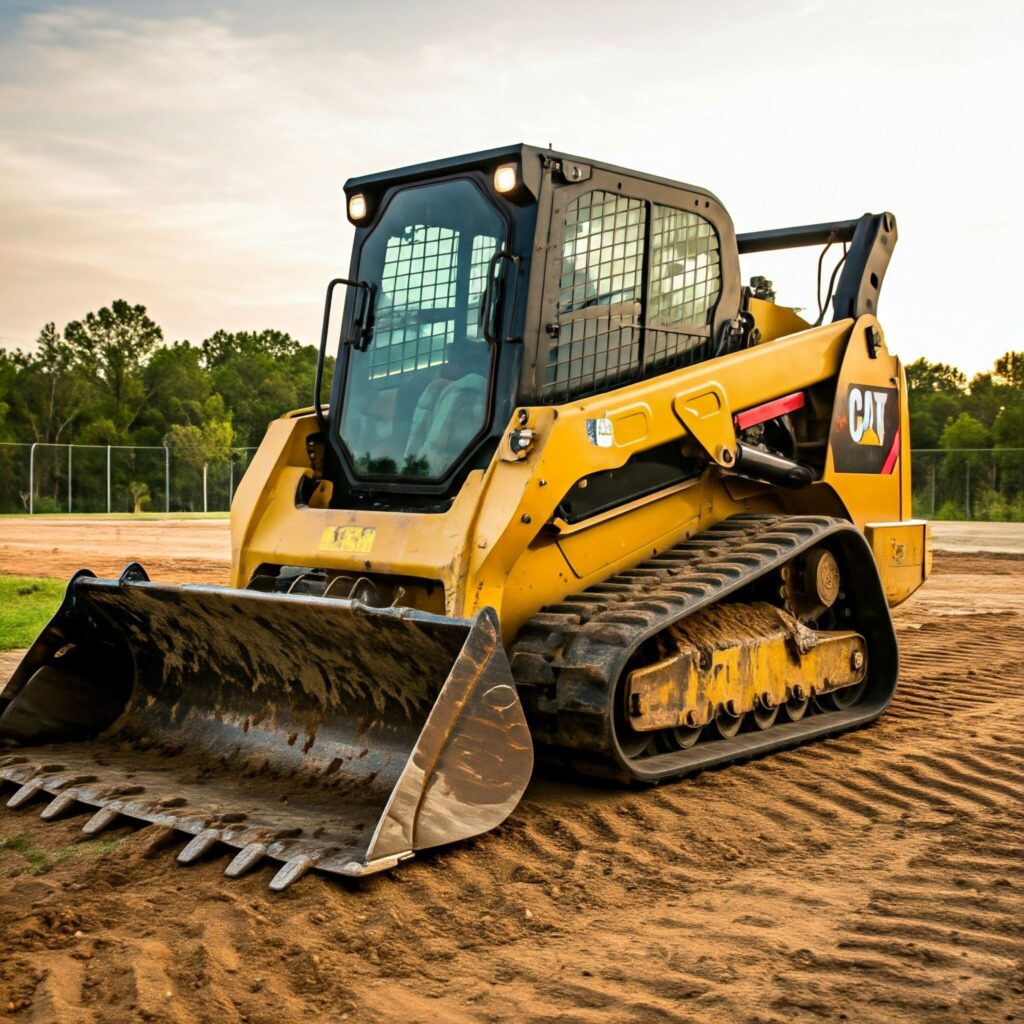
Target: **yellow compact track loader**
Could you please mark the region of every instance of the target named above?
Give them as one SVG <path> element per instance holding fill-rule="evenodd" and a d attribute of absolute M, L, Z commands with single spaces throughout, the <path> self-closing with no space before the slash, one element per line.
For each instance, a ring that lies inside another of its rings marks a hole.
<path fill-rule="evenodd" d="M 884 711 L 896 686 L 899 658 L 889 611 L 925 581 L 930 563 L 927 525 L 911 517 L 906 379 L 876 317 L 880 286 L 897 237 L 893 215 L 736 235 L 727 210 L 706 190 L 521 144 L 352 180 L 344 187 L 355 236 L 349 276 L 329 283 L 312 407 L 273 421 L 233 501 L 231 587 L 154 585 L 134 563 L 116 581 L 78 572 L 56 614 L 0 694 L 0 777 L 13 807 L 45 799 L 44 819 L 87 808 L 90 834 L 121 818 L 165 824 L 192 836 L 177 858 L 186 864 L 218 844 L 234 849 L 230 877 L 268 858 L 281 864 L 270 885 L 282 889 L 311 868 L 353 877 L 392 867 L 417 851 L 494 829 L 516 807 L 539 755 L 556 771 L 653 783 L 864 725 Z M 835 246 L 836 267 L 814 323 L 777 302 L 764 277 L 741 286 L 739 255 L 800 246 L 823 246 Z M 338 356 L 329 401 L 323 405 L 323 366 L 328 349 Z"/>

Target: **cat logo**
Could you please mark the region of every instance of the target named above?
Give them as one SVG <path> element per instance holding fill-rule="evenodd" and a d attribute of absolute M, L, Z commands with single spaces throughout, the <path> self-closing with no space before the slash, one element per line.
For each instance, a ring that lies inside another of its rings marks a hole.
<path fill-rule="evenodd" d="M 837 396 L 833 414 L 831 441 L 835 471 L 847 473 L 892 474 L 900 453 L 899 406 L 897 390 L 893 388 L 880 388 L 851 383 L 845 396 Z"/>
<path fill-rule="evenodd" d="M 849 390 L 848 405 L 848 427 L 851 439 L 857 444 L 881 446 L 885 440 L 885 409 L 889 396 L 889 392 L 861 388 L 853 385 Z"/>

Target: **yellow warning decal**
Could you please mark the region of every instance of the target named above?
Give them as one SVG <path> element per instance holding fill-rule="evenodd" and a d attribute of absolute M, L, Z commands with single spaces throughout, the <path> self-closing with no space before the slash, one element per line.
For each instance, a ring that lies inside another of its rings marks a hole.
<path fill-rule="evenodd" d="M 348 526 L 326 528 L 322 533 L 319 545 L 319 551 L 333 551 L 337 552 L 367 554 L 371 552 L 375 537 L 376 530 L 372 527 Z"/>

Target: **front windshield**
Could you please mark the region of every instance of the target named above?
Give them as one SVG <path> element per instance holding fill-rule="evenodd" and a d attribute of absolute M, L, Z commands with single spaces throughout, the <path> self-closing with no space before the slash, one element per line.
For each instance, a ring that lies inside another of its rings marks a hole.
<path fill-rule="evenodd" d="M 485 425 L 493 346 L 484 340 L 480 316 L 489 260 L 505 241 L 505 224 L 493 204 L 469 181 L 464 179 L 405 189 L 394 197 L 362 247 L 357 277 L 376 286 L 375 327 L 367 350 L 350 349 L 342 401 L 340 433 L 357 476 L 441 478 Z"/>

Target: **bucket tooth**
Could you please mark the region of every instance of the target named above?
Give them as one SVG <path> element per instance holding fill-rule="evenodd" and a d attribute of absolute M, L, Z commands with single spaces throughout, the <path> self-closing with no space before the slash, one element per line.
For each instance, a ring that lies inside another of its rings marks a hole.
<path fill-rule="evenodd" d="M 199 858 L 219 840 L 220 834 L 215 830 L 205 830 L 193 838 L 179 853 L 177 859 L 180 864 L 190 864 Z"/>
<path fill-rule="evenodd" d="M 122 804 L 115 802 L 101 807 L 84 825 L 82 831 L 88 835 L 97 834 L 109 826 L 121 815 Z"/>
<path fill-rule="evenodd" d="M 314 867 L 319 857 L 312 854 L 300 854 L 293 857 L 284 864 L 275 875 L 269 884 L 271 890 L 280 892 L 287 888 Z"/>
<path fill-rule="evenodd" d="M 247 845 L 234 857 L 225 870 L 224 875 L 231 878 L 239 877 L 253 868 L 267 853 L 268 848 L 265 843 L 254 842 Z"/>
<path fill-rule="evenodd" d="M 52 801 L 41 811 L 41 818 L 44 820 L 53 820 L 57 818 L 62 814 L 73 807 L 78 801 L 79 794 L 77 790 L 65 790 L 56 795 Z"/>
<path fill-rule="evenodd" d="M 22 785 L 7 801 L 6 806 L 12 809 L 16 809 L 28 803 L 42 788 L 42 782 L 38 780 L 32 780 Z"/>

